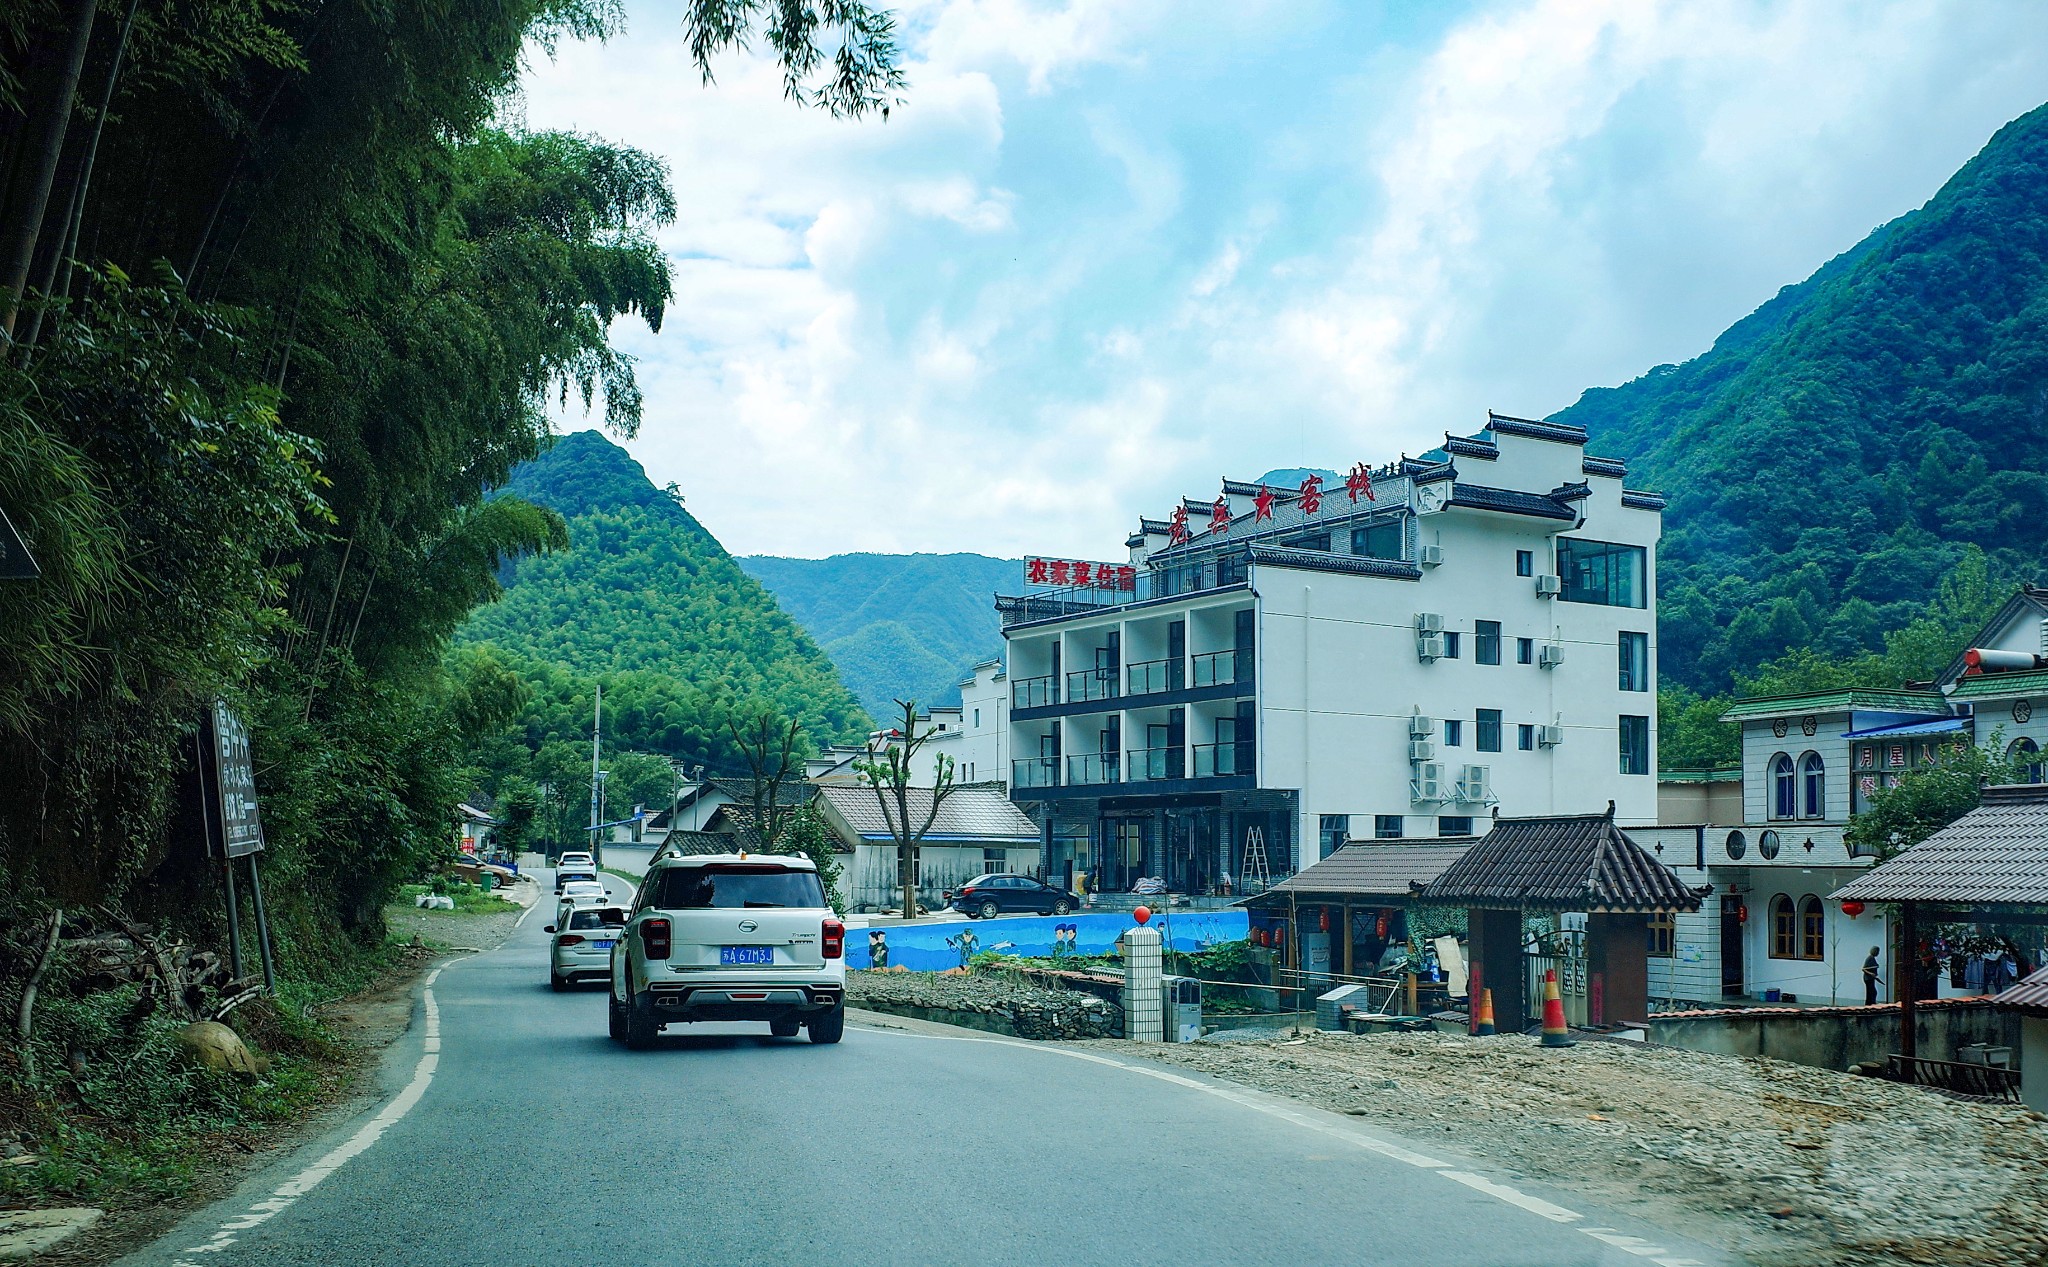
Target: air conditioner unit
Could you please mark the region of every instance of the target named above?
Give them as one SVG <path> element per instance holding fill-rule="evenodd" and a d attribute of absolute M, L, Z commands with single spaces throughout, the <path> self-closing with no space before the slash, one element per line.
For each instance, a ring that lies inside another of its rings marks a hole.
<path fill-rule="evenodd" d="M 1564 738 L 1564 730 L 1562 726 L 1554 725 L 1537 727 L 1537 740 L 1539 747 L 1548 748 L 1560 746 Z"/>
<path fill-rule="evenodd" d="M 1435 723 L 1433 718 L 1417 713 L 1409 718 L 1408 734 L 1410 738 L 1424 739 L 1433 737 L 1435 730 Z"/>
<path fill-rule="evenodd" d="M 1417 650 L 1418 658 L 1423 661 L 1432 661 L 1442 658 L 1445 653 L 1445 641 L 1442 633 L 1429 633 L 1417 637 Z"/>
<path fill-rule="evenodd" d="M 1411 739 L 1408 746 L 1409 760 L 1413 762 L 1423 762 L 1433 760 L 1436 755 L 1436 745 L 1431 739 Z"/>
<path fill-rule="evenodd" d="M 1561 578 L 1554 575 L 1540 575 L 1535 578 L 1535 590 L 1538 598 L 1556 598 L 1561 592 Z"/>
<path fill-rule="evenodd" d="M 1441 565 L 1445 559 L 1441 545 L 1431 544 L 1420 545 L 1418 559 L 1421 566 L 1432 567 Z"/>
<path fill-rule="evenodd" d="M 1417 613 L 1415 617 L 1415 626 L 1418 634 L 1430 634 L 1443 632 L 1443 620 L 1441 614 L 1431 613 Z"/>
<path fill-rule="evenodd" d="M 1490 787 L 1490 770 L 1488 766 L 1470 765 L 1463 767 L 1457 787 L 1457 799 L 1462 802 L 1479 803 L 1491 803 L 1494 799 Z"/>
<path fill-rule="evenodd" d="M 1564 662 L 1564 649 L 1562 645 L 1556 644 L 1546 644 L 1539 649 L 1538 662 L 1539 667 L 1545 669 L 1554 669 Z"/>
<path fill-rule="evenodd" d="M 1413 768 L 1411 780 L 1411 798 L 1418 802 L 1440 802 L 1447 799 L 1444 793 L 1444 767 L 1440 762 L 1417 763 Z"/>

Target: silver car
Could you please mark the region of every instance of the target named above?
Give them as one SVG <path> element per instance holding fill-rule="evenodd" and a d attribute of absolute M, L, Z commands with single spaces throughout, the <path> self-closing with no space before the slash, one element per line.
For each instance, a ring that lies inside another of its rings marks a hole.
<path fill-rule="evenodd" d="M 611 902 L 603 882 L 593 880 L 573 880 L 562 886 L 558 896 L 559 903 L 580 908 L 595 905 L 603 905 Z"/>
<path fill-rule="evenodd" d="M 550 984 L 555 991 L 563 991 L 576 981 L 608 979 L 611 952 L 626 920 L 626 912 L 617 906 L 589 906 L 578 908 L 565 906 L 558 915 L 558 923 L 547 926 L 546 931 L 552 934 L 550 953 Z"/>

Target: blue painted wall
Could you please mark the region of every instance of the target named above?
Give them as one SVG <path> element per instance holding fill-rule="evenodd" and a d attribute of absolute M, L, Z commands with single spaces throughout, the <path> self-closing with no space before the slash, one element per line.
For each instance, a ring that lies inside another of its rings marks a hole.
<path fill-rule="evenodd" d="M 1106 955 L 1124 931 L 1137 923 L 1127 912 L 1057 917 L 1016 917 L 848 930 L 846 965 L 857 970 L 875 967 L 873 948 L 877 936 L 886 942 L 886 966 L 931 972 L 960 967 L 975 953 L 990 951 L 1021 956 L 1053 957 L 1057 940 L 1069 954 Z M 1245 910 L 1229 910 L 1156 915 L 1149 925 L 1165 934 L 1172 949 L 1189 952 L 1248 937 L 1249 924 Z"/>

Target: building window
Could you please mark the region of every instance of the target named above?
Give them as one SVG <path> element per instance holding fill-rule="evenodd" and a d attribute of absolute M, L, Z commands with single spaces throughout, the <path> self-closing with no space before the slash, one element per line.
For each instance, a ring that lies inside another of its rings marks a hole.
<path fill-rule="evenodd" d="M 1797 812 L 1797 784 L 1793 760 L 1789 755 L 1782 752 L 1774 755 L 1770 763 L 1771 810 L 1770 818 L 1778 819 L 1793 819 Z"/>
<path fill-rule="evenodd" d="M 1495 709 L 1481 709 L 1476 712 L 1475 743 L 1477 750 L 1488 752 L 1498 752 L 1502 750 L 1502 712 Z"/>
<path fill-rule="evenodd" d="M 1826 921 L 1823 903 L 1818 897 L 1810 895 L 1802 899 L 1800 906 L 1800 958 L 1817 961 L 1825 959 Z"/>
<path fill-rule="evenodd" d="M 2040 784 L 2048 781 L 2043 772 L 2048 770 L 2048 765 L 2042 761 L 2039 745 L 2031 738 L 2023 737 L 2014 741 L 2008 748 L 2008 756 L 2019 768 L 2017 776 L 2021 782 L 2029 784 Z"/>
<path fill-rule="evenodd" d="M 1327 858 L 1345 844 L 1349 835 L 1349 815 L 1325 815 L 1320 816 L 1320 840 L 1321 850 L 1320 857 Z"/>
<path fill-rule="evenodd" d="M 1728 834 L 1725 841 L 1725 852 L 1730 860 L 1739 860 L 1744 857 L 1746 850 L 1746 840 L 1743 832 L 1739 830 L 1731 830 Z"/>
<path fill-rule="evenodd" d="M 1530 664 L 1534 662 L 1534 642 L 1532 638 L 1522 637 L 1516 639 L 1516 659 L 1519 664 Z"/>
<path fill-rule="evenodd" d="M 1475 662 L 1484 665 L 1499 665 L 1501 661 L 1501 624 L 1496 621 L 1479 620 L 1475 625 Z"/>
<path fill-rule="evenodd" d="M 1456 719 L 1446 719 L 1443 724 L 1444 734 L 1444 743 L 1446 747 L 1462 747 L 1463 739 L 1462 720 Z"/>
<path fill-rule="evenodd" d="M 1535 749 L 1535 727 L 1531 724 L 1517 724 L 1517 745 L 1519 750 L 1530 751 Z"/>
<path fill-rule="evenodd" d="M 1007 872 L 1007 851 L 1002 849 L 988 849 L 984 848 L 984 872 L 994 874 L 1001 874 Z"/>
<path fill-rule="evenodd" d="M 1352 555 L 1392 560 L 1403 559 L 1404 527 L 1402 519 L 1396 518 L 1353 530 L 1351 538 Z"/>
<path fill-rule="evenodd" d="M 1772 898 L 1770 905 L 1770 944 L 1769 957 L 1777 959 L 1797 959 L 1797 923 L 1794 904 L 1788 896 L 1780 894 Z"/>
<path fill-rule="evenodd" d="M 981 711 L 978 707 L 973 710 L 973 724 L 976 729 L 980 728 L 981 724 Z"/>
<path fill-rule="evenodd" d="M 1619 773 L 1627 775 L 1646 775 L 1650 773 L 1650 719 L 1646 716 L 1622 715 L 1619 719 Z"/>
<path fill-rule="evenodd" d="M 1778 857 L 1781 849 L 1781 838 L 1778 831 L 1767 829 L 1760 833 L 1757 844 L 1760 857 L 1765 860 L 1773 860 Z"/>
<path fill-rule="evenodd" d="M 1374 838 L 1379 839 L 1401 839 L 1404 833 L 1403 815 L 1375 815 L 1374 824 Z"/>
<path fill-rule="evenodd" d="M 1557 564 L 1561 585 L 1560 597 L 1567 602 L 1638 608 L 1646 607 L 1646 552 L 1643 547 L 1560 537 L 1557 541 Z"/>
<path fill-rule="evenodd" d="M 1533 576 L 1534 559 L 1533 550 L 1515 550 L 1515 574 L 1519 577 L 1529 577 Z"/>
<path fill-rule="evenodd" d="M 1461 641 L 1461 636 L 1459 632 L 1453 631 L 1446 631 L 1442 634 L 1444 650 L 1444 658 L 1451 659 L 1460 659 Z"/>
<path fill-rule="evenodd" d="M 1648 691 L 1650 687 L 1647 646 L 1647 634 L 1640 632 L 1621 632 L 1619 636 L 1619 688 L 1624 691 Z"/>
<path fill-rule="evenodd" d="M 1280 544 L 1289 548 L 1326 553 L 1331 551 L 1331 534 L 1326 532 L 1318 534 L 1312 534 L 1285 540 Z"/>
<path fill-rule="evenodd" d="M 1817 752 L 1807 752 L 1800 760 L 1801 805 L 1802 817 L 1816 820 L 1825 817 L 1825 762 Z"/>
<path fill-rule="evenodd" d="M 1675 917 L 1670 911 L 1650 914 L 1648 924 L 1648 955 L 1652 957 L 1670 958 L 1674 955 Z"/>
<path fill-rule="evenodd" d="M 1438 819 L 1438 833 L 1440 837 L 1457 837 L 1473 835 L 1473 819 L 1469 816 L 1445 816 Z"/>

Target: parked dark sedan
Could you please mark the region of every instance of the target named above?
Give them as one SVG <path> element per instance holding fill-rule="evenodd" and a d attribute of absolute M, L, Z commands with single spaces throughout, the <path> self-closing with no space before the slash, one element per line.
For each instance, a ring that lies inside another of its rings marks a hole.
<path fill-rule="evenodd" d="M 949 907 L 974 917 L 993 918 L 1003 913 L 1019 913 L 1067 915 L 1079 905 L 1078 897 L 1066 889 L 1049 885 L 1022 874 L 985 874 L 971 879 L 958 891 L 950 895 Z"/>

